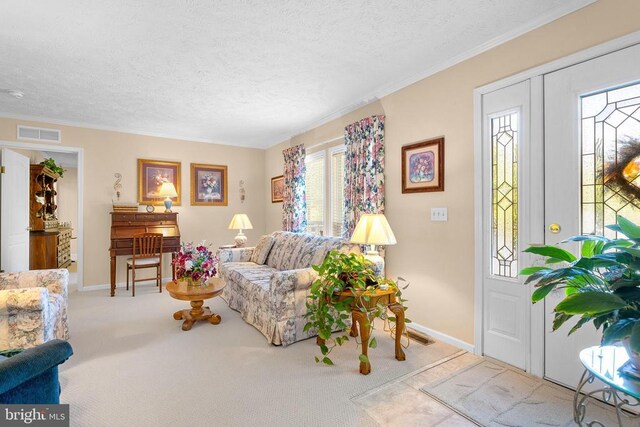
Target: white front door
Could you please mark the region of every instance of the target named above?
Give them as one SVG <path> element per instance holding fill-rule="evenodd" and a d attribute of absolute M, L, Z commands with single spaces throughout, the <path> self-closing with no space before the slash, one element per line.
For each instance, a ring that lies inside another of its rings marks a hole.
<path fill-rule="evenodd" d="M 633 46 L 544 76 L 545 170 L 545 244 L 555 244 L 573 235 L 593 233 L 612 235 L 604 226 L 616 223 L 616 215 L 621 215 L 640 223 L 640 46 Z M 578 353 L 582 348 L 599 344 L 600 335 L 590 323 L 568 338 L 567 333 L 575 322 L 569 322 L 559 330 L 552 333 L 553 307 L 564 295 L 559 291 L 545 301 L 545 377 L 571 387 L 575 387 L 583 370 L 579 362 Z M 559 232 L 550 231 L 551 224 L 559 225 Z M 564 246 L 576 252 L 576 244 Z"/>
<path fill-rule="evenodd" d="M 0 176 L 0 269 L 9 272 L 25 271 L 29 269 L 29 185 L 30 173 L 29 158 L 8 149 L 3 148 L 0 153 L 0 162 L 5 171 Z"/>
<path fill-rule="evenodd" d="M 529 187 L 521 184 L 528 175 L 528 164 L 530 145 L 530 82 L 526 81 L 482 96 L 483 166 L 483 252 L 483 354 L 487 355 L 522 369 L 527 369 L 527 358 L 530 351 L 529 336 L 529 320 L 530 306 L 528 289 L 518 274 L 523 265 L 522 251 L 529 240 L 528 228 L 521 225 L 528 223 L 525 199 L 529 197 Z"/>

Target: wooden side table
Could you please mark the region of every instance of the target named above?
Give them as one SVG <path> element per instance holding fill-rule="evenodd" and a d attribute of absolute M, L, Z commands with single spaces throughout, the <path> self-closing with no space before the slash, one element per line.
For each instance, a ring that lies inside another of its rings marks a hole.
<path fill-rule="evenodd" d="M 358 337 L 358 330 L 361 337 L 362 347 L 362 354 L 368 357 L 368 353 L 370 334 L 370 326 L 367 314 L 360 310 L 361 306 L 357 306 L 358 303 L 363 304 L 365 309 L 369 310 L 374 309 L 379 303 L 385 306 L 396 316 L 395 358 L 399 361 L 405 361 L 406 357 L 401 344 L 402 333 L 405 328 L 405 316 L 403 306 L 397 302 L 396 295 L 396 291 L 392 289 L 384 290 L 376 289 L 378 290 L 366 292 L 359 291 L 357 294 L 358 297 L 365 295 L 369 297 L 370 301 L 365 301 L 361 298 L 355 298 L 351 291 L 344 291 L 336 295 L 338 297 L 331 302 L 336 302 L 343 301 L 348 298 L 354 298 L 351 305 L 352 325 L 349 336 Z M 360 374 L 366 375 L 370 373 L 371 369 L 371 365 L 369 361 L 365 362 L 360 361 Z M 317 336 L 317 341 L 318 345 L 324 345 L 325 340 Z"/>
<path fill-rule="evenodd" d="M 182 327 L 183 332 L 190 330 L 195 322 L 201 320 L 205 320 L 212 324 L 216 325 L 221 322 L 221 317 L 211 311 L 209 307 L 203 307 L 204 300 L 212 298 L 221 294 L 226 284 L 216 276 L 208 280 L 206 286 L 189 286 L 186 282 L 178 281 L 172 281 L 166 285 L 166 289 L 173 298 L 180 300 L 190 301 L 191 309 L 186 309 L 175 312 L 173 316 L 175 320 L 184 320 Z"/>

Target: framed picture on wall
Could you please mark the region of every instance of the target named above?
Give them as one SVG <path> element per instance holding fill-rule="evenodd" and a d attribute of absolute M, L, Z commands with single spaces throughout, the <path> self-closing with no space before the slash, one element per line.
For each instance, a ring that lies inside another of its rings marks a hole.
<path fill-rule="evenodd" d="M 402 193 L 431 192 L 444 191 L 444 137 L 440 137 L 411 144 L 402 147 Z"/>
<path fill-rule="evenodd" d="M 173 184 L 176 190 L 177 196 L 172 198 L 173 205 L 181 205 L 181 163 L 177 162 L 142 159 L 138 159 L 138 203 L 150 205 L 162 205 L 165 198 L 160 195 L 160 190 L 164 182 L 169 182 Z"/>
<path fill-rule="evenodd" d="M 228 206 L 227 165 L 217 165 L 199 164 L 191 163 L 191 205 L 198 206 Z"/>
<path fill-rule="evenodd" d="M 271 199 L 272 203 L 276 203 L 283 202 L 284 190 L 284 179 L 283 175 L 271 178 Z"/>

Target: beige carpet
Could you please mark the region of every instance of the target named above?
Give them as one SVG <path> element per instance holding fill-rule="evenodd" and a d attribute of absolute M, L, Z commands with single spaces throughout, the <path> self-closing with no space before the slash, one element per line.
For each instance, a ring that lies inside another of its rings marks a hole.
<path fill-rule="evenodd" d="M 110 298 L 107 290 L 71 293 L 70 298 L 70 329 L 74 356 L 61 367 L 62 401 L 70 404 L 72 426 L 167 426 L 171 425 L 216 426 L 374 426 L 376 422 L 349 399 L 457 352 L 456 348 L 440 343 L 424 346 L 413 343 L 406 351 L 407 361 L 395 361 L 393 340 L 377 331 L 378 348 L 370 350 L 372 373 L 366 377 L 358 373 L 358 351 L 352 342 L 333 352 L 334 367 L 317 366 L 312 359 L 317 350 L 313 340 L 306 340 L 285 348 L 268 345 L 260 333 L 241 319 L 239 314 L 231 310 L 218 298 L 207 301 L 211 309 L 222 316 L 222 324 L 197 323 L 188 333 L 180 329 L 181 322 L 172 319 L 173 312 L 187 307 L 187 303 L 175 300 L 166 293 L 158 294 L 155 286 L 138 286 L 136 298 L 120 288 L 116 297 Z"/>
<path fill-rule="evenodd" d="M 514 368 L 485 360 L 444 379 L 423 386 L 421 390 L 481 425 L 488 426 L 573 426 L 573 392 L 569 390 L 546 381 L 532 377 Z M 587 408 L 586 422 L 596 419 L 606 426 L 618 425 L 612 408 L 599 403 L 591 402 Z"/>

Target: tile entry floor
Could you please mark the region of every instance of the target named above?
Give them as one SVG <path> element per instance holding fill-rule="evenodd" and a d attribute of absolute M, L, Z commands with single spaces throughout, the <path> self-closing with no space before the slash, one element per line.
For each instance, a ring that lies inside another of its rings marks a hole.
<path fill-rule="evenodd" d="M 460 370 L 464 369 L 480 362 L 483 358 L 460 350 L 460 352 L 425 367 L 419 371 L 411 373 L 353 398 L 352 402 L 364 410 L 374 420 L 381 426 L 473 426 L 480 425 L 464 417 L 420 390 L 425 385 L 445 378 Z"/>
<path fill-rule="evenodd" d="M 367 412 L 369 416 L 382 426 L 449 426 L 453 427 L 462 426 L 476 426 L 476 424 L 422 392 L 420 388 L 429 383 L 448 376 L 455 372 L 478 362 L 483 358 L 463 351 L 460 352 L 426 367 L 417 373 L 412 373 L 351 399 L 354 403 Z"/>

